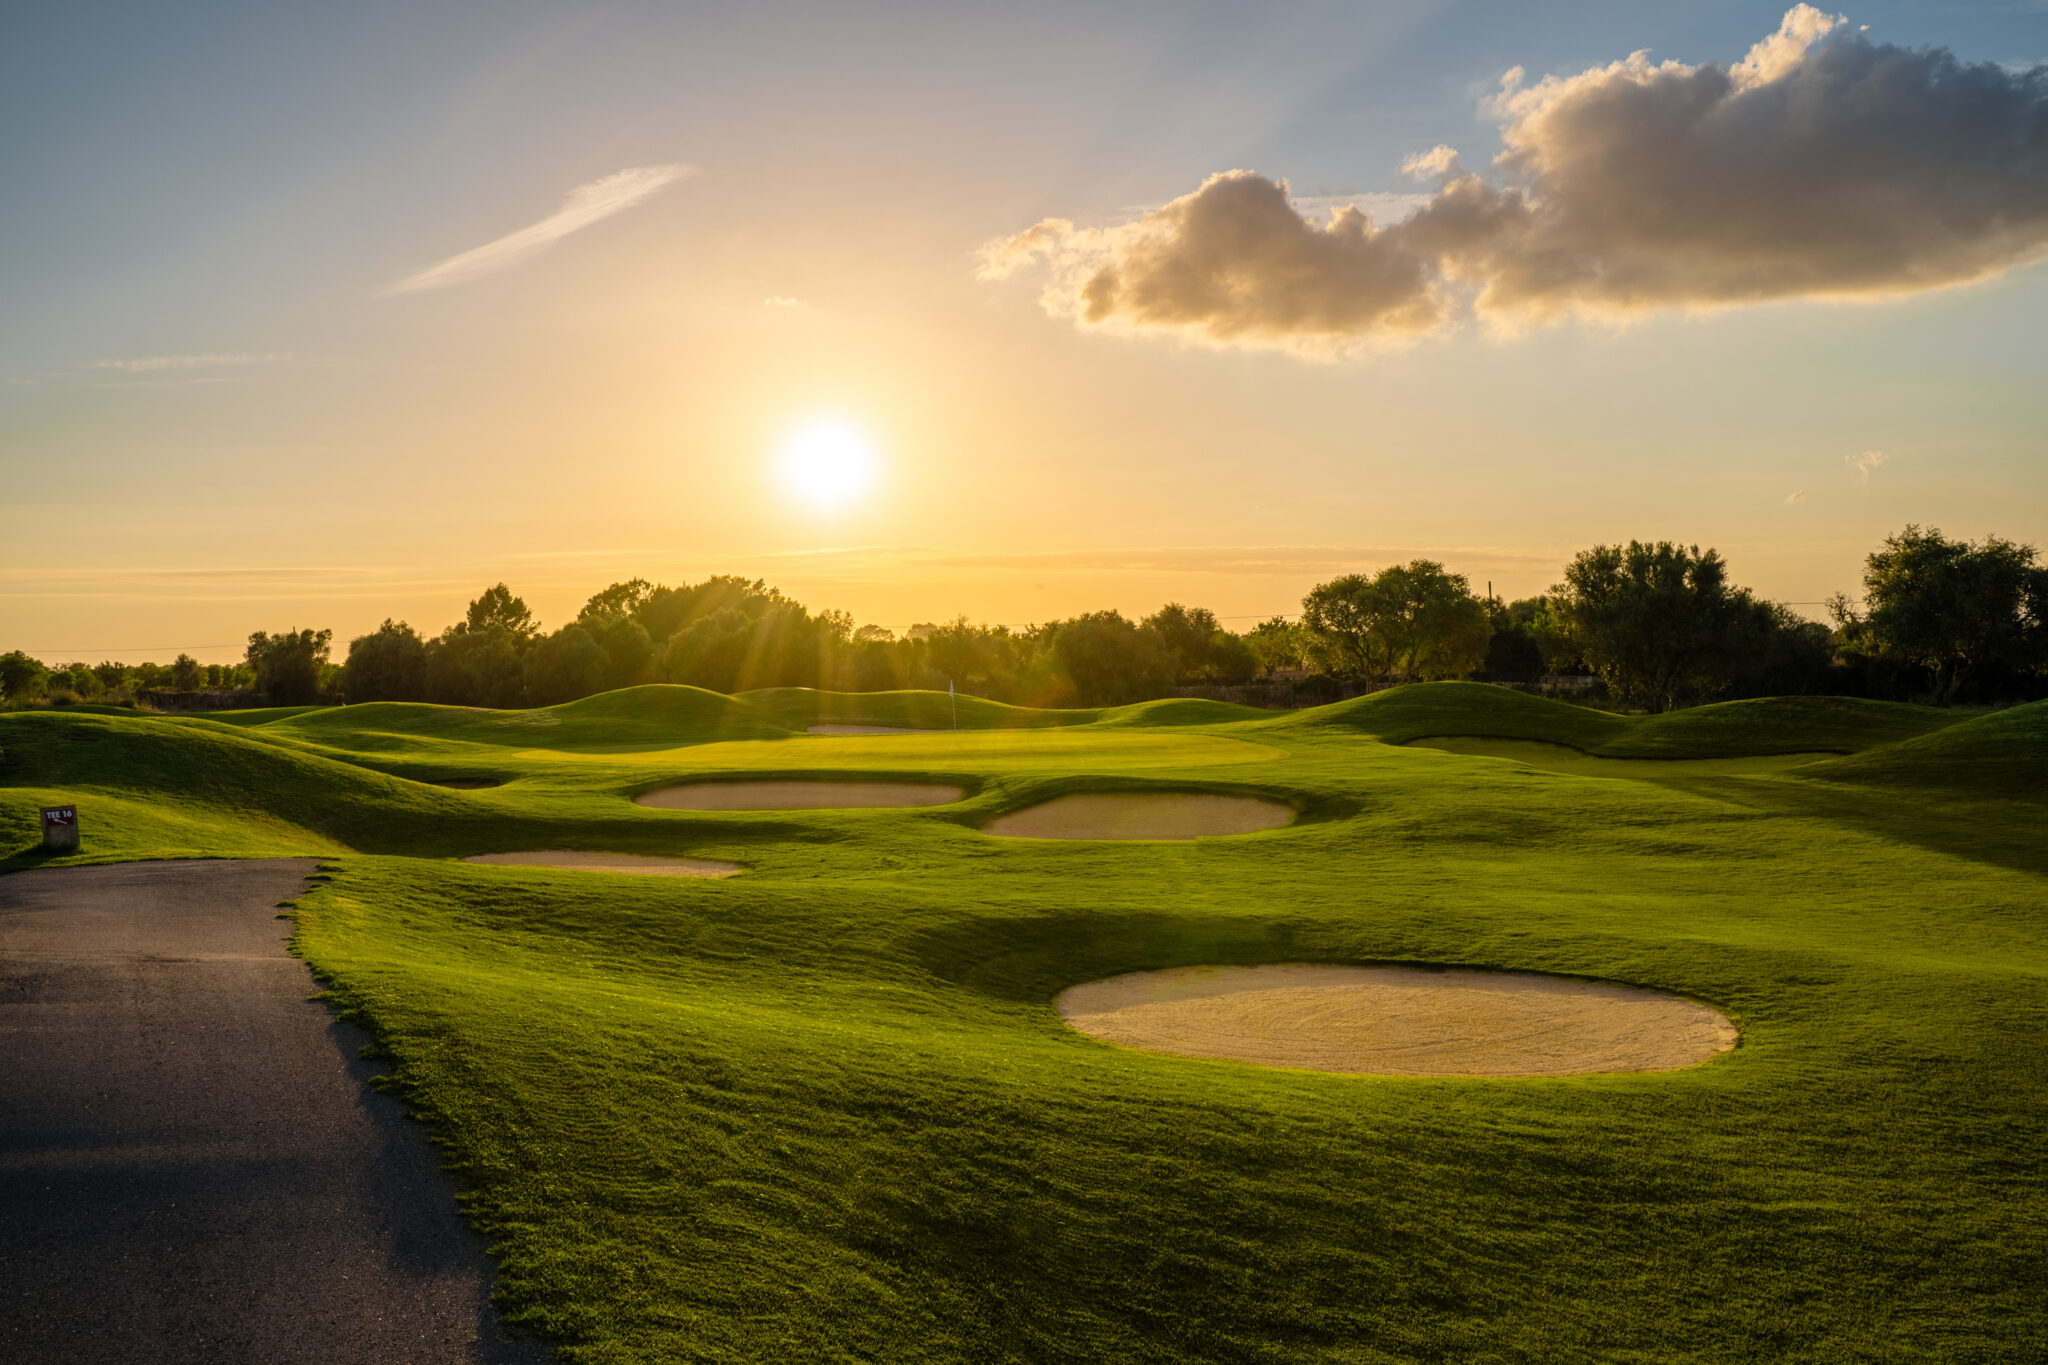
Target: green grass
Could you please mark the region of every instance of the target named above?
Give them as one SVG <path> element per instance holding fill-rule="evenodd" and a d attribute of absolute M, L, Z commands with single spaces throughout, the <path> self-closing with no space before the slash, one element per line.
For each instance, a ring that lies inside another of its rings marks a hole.
<path fill-rule="evenodd" d="M 1030 713 L 962 699 L 962 733 L 829 739 L 799 733 L 809 723 L 921 724 L 947 698 L 640 689 L 530 713 L 354 706 L 231 724 L 30 712 L 0 716 L 0 867 L 27 865 L 36 803 L 78 801 L 90 857 L 334 854 L 297 911 L 299 948 L 392 1055 L 397 1084 L 440 1142 L 501 1265 L 500 1306 L 578 1361 L 2039 1362 L 2048 1343 L 2040 1278 L 2048 1231 L 2040 1158 L 2048 1137 L 2048 703 L 1975 717 L 1835 699 L 1776 698 L 1632 720 L 1475 685 L 1441 683 L 1287 715 L 1173 701 L 1095 713 Z M 1438 962 L 1573 973 L 1673 989 L 1718 1003 L 1743 1029 L 1737 1051 L 1681 1073 L 1525 1081 L 1340 1077 L 1135 1054 L 1074 1035 L 1049 1006 L 1063 986 L 1142 967 L 1273 960 Z M 1067 791 L 1107 788 L 1242 790 L 1290 800 L 1304 815 L 1286 830 L 1196 843 L 1071 844 L 982 836 L 988 817 Z M 632 805 L 632 793 L 692 776 L 821 774 L 944 777 L 968 788 L 957 806 L 841 812 L 670 812 Z M 732 857 L 748 872 L 718 883 L 456 864 L 449 855 L 541 846 Z M 1562 745 L 1570 771 L 1404 744 L 1447 735 Z M 508 779 L 491 791 L 451 792 L 406 778 L 464 773 Z M 1843 754 L 1775 772 L 1772 755 Z"/>

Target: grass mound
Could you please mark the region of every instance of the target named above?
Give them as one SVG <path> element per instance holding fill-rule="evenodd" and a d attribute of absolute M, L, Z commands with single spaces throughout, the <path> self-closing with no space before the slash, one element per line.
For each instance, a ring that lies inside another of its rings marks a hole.
<path fill-rule="evenodd" d="M 1964 796 L 1998 798 L 2048 804 L 2048 700 L 1959 721 L 1915 738 L 1801 768 L 1802 777 L 1870 786 L 1943 791 Z"/>
<path fill-rule="evenodd" d="M 1264 709 L 1199 698 L 1169 698 L 1131 704 L 1102 711 L 1097 723 L 1104 726 L 1133 727 L 1165 726 L 1178 727 L 1204 726 L 1237 722 L 1271 720 L 1273 713 Z"/>
<path fill-rule="evenodd" d="M 616 690 L 552 707 L 505 711 L 415 703 L 383 702 L 315 710 L 266 724 L 266 732 L 348 750 L 374 752 L 405 748 L 420 740 L 521 749 L 566 750 L 628 750 L 781 735 L 783 729 L 738 699 L 692 687 L 658 684 Z"/>
<path fill-rule="evenodd" d="M 1727 702 L 1647 716 L 1623 716 L 1485 684 L 1446 682 L 1408 685 L 1297 713 L 1278 723 L 1290 727 L 1354 730 L 1396 744 L 1434 737 L 1499 738 L 1565 745 L 1593 755 L 1612 758 L 1706 759 L 1809 752 L 1853 752 L 1919 737 L 1957 722 L 1956 714 L 1934 708 L 1852 698 L 1794 696 Z"/>
<path fill-rule="evenodd" d="M 13 799 L 17 788 L 63 793 L 62 799 L 80 804 L 88 858 L 170 856 L 207 851 L 189 835 L 210 826 L 219 832 L 221 851 L 245 856 L 253 845 L 267 852 L 323 852 L 388 835 L 396 824 L 410 820 L 426 826 L 455 814 L 452 795 L 332 760 L 253 740 L 228 727 L 171 725 L 151 718 L 108 717 L 51 712 L 0 714 L 0 792 Z M 0 849 L 11 864 L 32 858 L 32 808 L 24 803 L 17 814 L 10 799 L 10 834 L 19 820 L 20 840 Z M 165 842 L 147 852 L 137 846 L 137 834 Z M 102 809 L 99 802 L 109 796 L 117 805 Z M 253 827 L 264 837 L 252 839 L 244 827 Z"/>
<path fill-rule="evenodd" d="M 1633 719 L 1627 730 L 1597 747 L 1594 752 L 1614 758 L 1708 758 L 1825 751 L 1853 752 L 1910 739 L 1955 723 L 1957 715 L 1934 708 L 1863 699 L 1821 696 L 1790 696 L 1726 702 Z"/>
<path fill-rule="evenodd" d="M 993 729 L 1090 724 L 1103 713 L 1096 710 L 1037 709 L 933 690 L 902 690 L 867 693 L 844 693 L 802 688 L 757 689 L 737 697 L 768 722 L 796 733 L 818 724 L 854 724 L 925 730 L 944 730 L 959 729 Z"/>
<path fill-rule="evenodd" d="M 207 712 L 202 715 L 187 716 L 180 719 L 200 719 L 241 728 L 254 728 L 277 721 L 340 708 L 315 706 L 281 706 Z"/>
<path fill-rule="evenodd" d="M 1394 745 L 1438 734 L 1533 740 L 1561 744 L 1590 751 L 1628 732 L 1630 721 L 1625 717 L 1482 683 L 1443 682 L 1411 684 L 1295 713 L 1275 725 L 1312 731 L 1349 731 L 1369 735 Z"/>

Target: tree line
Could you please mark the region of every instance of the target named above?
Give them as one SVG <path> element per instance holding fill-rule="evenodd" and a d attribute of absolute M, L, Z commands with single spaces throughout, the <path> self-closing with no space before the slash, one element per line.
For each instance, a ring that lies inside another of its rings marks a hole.
<path fill-rule="evenodd" d="M 2048 685 L 2048 576 L 2034 547 L 1995 537 L 1968 543 L 1911 524 L 1866 558 L 1861 605 L 1838 593 L 1823 625 L 1733 583 L 1718 552 L 1663 542 L 1595 546 L 1576 555 L 1549 593 L 1508 603 L 1475 595 L 1467 578 L 1427 559 L 1332 579 L 1307 593 L 1297 619 L 1275 616 L 1242 633 L 1227 630 L 1211 610 L 1172 603 L 1135 622 L 1112 609 L 1020 628 L 956 621 L 915 625 L 902 636 L 833 610 L 814 612 L 759 580 L 723 575 L 675 588 L 633 578 L 596 592 L 572 620 L 549 632 L 503 582 L 483 591 L 458 621 L 429 637 L 394 619 L 349 642 L 344 664 L 332 663 L 329 630 L 252 634 L 243 666 L 199 666 L 183 655 L 170 671 L 174 689 L 234 677 L 276 704 L 397 700 L 499 708 L 550 705 L 637 683 L 681 683 L 729 693 L 777 686 L 859 691 L 952 687 L 974 695 L 1029 706 L 1104 706 L 1286 677 L 1291 697 L 1311 701 L 1408 681 L 1465 677 L 1523 685 L 1567 675 L 1596 681 L 1616 703 L 1656 711 L 1731 696 L 1824 692 L 1952 702 L 2038 696 Z M 51 670 L 19 653 L 0 656 L 0 690 L 17 703 L 37 687 L 87 700 L 118 678 L 144 684 L 153 665 L 73 665 Z"/>
<path fill-rule="evenodd" d="M 18 650 L 0 654 L 0 698 L 16 703 L 55 699 L 123 705 L 158 697 L 199 696 L 208 692 L 231 693 L 248 692 L 256 688 L 256 672 L 246 664 L 201 664 L 183 652 L 169 665 L 146 663 L 131 665 L 111 660 L 92 665 L 82 661 L 47 665 Z"/>

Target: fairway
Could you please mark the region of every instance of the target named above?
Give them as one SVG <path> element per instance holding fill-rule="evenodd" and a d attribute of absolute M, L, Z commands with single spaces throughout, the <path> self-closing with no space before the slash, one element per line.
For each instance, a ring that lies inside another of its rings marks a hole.
<path fill-rule="evenodd" d="M 811 736 L 809 726 L 926 719 L 924 693 L 811 698 L 647 687 L 521 714 L 388 703 L 222 721 L 36 712 L 0 715 L 0 866 L 31 867 L 37 804 L 76 801 L 89 860 L 316 854 L 326 877 L 296 903 L 297 948 L 388 1054 L 396 1085 L 466 1186 L 463 1209 L 498 1257 L 503 1312 L 577 1362 L 744 1360 L 1434 1362 L 2036 1362 L 2048 1330 L 2038 1279 L 2048 1240 L 2040 1162 L 2048 1125 L 2048 703 L 1983 714 L 1800 697 L 1628 719 L 1475 684 L 1445 682 L 1287 714 L 1184 701 L 1044 716 L 980 703 L 959 733 Z M 1257 1063 L 1165 1054 L 1154 1035 L 1090 1037 L 1061 996 L 1136 973 L 1279 966 L 1312 985 L 1432 994 L 1398 1036 L 1353 996 L 1239 1010 L 1225 1028 L 1283 1040 Z M 1278 804 L 1293 822 L 1251 833 L 1173 841 L 995 837 L 989 824 L 1066 798 L 1186 793 Z M 961 789 L 951 804 L 869 809 L 649 809 L 634 798 L 664 786 L 742 781 L 932 783 Z M 475 854 L 563 852 L 736 863 L 726 880 L 464 863 Z M 1341 1052 L 1414 1043 L 1433 1074 L 1348 1074 Z M 1577 1055 L 1558 1040 L 1587 1020 L 1605 1040 Z M 460 774 L 504 781 L 477 791 L 427 785 Z M 1352 1030 L 1319 1054 L 1314 1029 Z"/>
<path fill-rule="evenodd" d="M 1697 759 L 1603 757 L 1582 752 L 1563 744 L 1527 740 L 1449 736 L 1412 740 L 1409 747 L 1469 756 L 1503 759 L 1548 771 L 1584 776 L 1644 781 L 1668 780 L 1696 776 L 1743 775 L 1786 771 L 1837 755 L 1826 752 L 1761 754 Z"/>
<path fill-rule="evenodd" d="M 961 798 L 963 789 L 948 784 L 838 781 L 780 781 L 696 782 L 658 788 L 635 797 L 636 804 L 657 809 L 738 811 L 761 810 L 799 810 L 912 807 L 949 804 Z"/>
<path fill-rule="evenodd" d="M 618 873 L 716 878 L 734 875 L 743 870 L 736 864 L 714 860 L 566 850 L 540 850 L 527 852 L 473 855 L 462 860 L 467 863 L 482 865 L 534 867 Z"/>
<path fill-rule="evenodd" d="M 963 767 L 1012 771 L 1064 768 L 1077 763 L 1113 766 L 1116 770 L 1170 769 L 1269 762 L 1284 756 L 1281 750 L 1245 739 L 1212 735 L 1101 729 L 1028 729 L 993 731 L 974 730 L 885 736 L 835 736 L 828 742 L 801 742 L 799 747 L 776 741 L 733 742 L 691 750 L 686 759 L 693 764 L 712 764 L 736 770 L 819 762 L 835 767 L 864 766 L 880 770 L 944 771 Z"/>

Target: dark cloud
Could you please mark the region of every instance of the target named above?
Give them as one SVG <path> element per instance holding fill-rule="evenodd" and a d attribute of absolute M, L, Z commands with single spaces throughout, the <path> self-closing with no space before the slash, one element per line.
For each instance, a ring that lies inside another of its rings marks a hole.
<path fill-rule="evenodd" d="M 1313 223 L 1290 202 L 1285 183 L 1233 170 L 1129 225 L 1093 230 L 1052 219 L 987 250 L 984 273 L 1001 276 L 1033 261 L 1050 268 L 1047 306 L 1095 326 L 1172 331 L 1200 340 L 1328 352 L 1403 340 L 1444 327 L 1464 304 L 1496 326 L 1672 307 L 1715 307 L 1777 299 L 1897 294 L 1979 279 L 2048 254 L 2048 70 L 1961 64 L 1949 52 L 1874 44 L 1836 18 L 1802 4 L 1737 64 L 1653 63 L 1644 55 L 1525 87 L 1513 71 L 1490 104 L 1501 120 L 1504 148 L 1489 179 L 1461 171 L 1447 146 L 1410 159 L 1409 170 L 1450 177 L 1414 216 L 1380 229 L 1356 209 Z"/>

